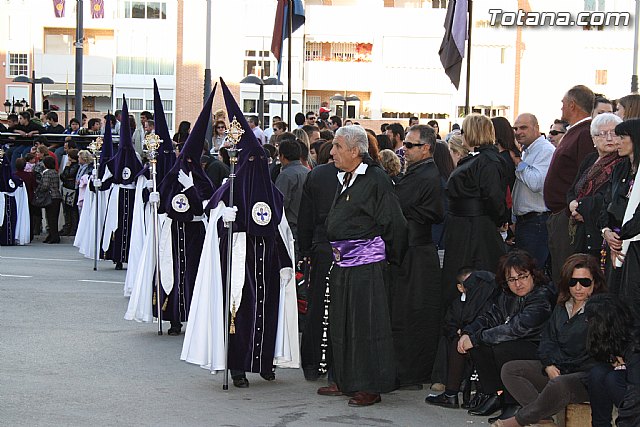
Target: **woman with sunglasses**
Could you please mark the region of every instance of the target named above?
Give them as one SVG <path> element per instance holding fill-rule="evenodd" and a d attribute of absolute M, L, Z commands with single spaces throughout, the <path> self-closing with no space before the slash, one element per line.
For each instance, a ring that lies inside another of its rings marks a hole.
<path fill-rule="evenodd" d="M 605 280 L 596 258 L 587 254 L 574 254 L 564 263 L 558 288 L 559 292 L 557 303 L 550 318 L 543 331 L 537 353 L 539 360 L 516 360 L 508 362 L 502 367 L 501 378 L 506 388 L 522 407 L 513 417 L 497 421 L 492 425 L 502 427 L 517 427 L 531 424 L 549 426 L 555 426 L 552 416 L 559 412 L 569 404 L 583 402 L 589 400 L 585 383 L 589 370 L 595 364 L 587 352 L 586 343 L 588 325 L 585 319 L 585 305 L 591 295 L 606 291 Z"/>
<path fill-rule="evenodd" d="M 507 171 L 505 163 L 494 144 L 495 139 L 494 126 L 488 117 L 478 114 L 470 114 L 463 121 L 462 136 L 465 145 L 475 150 L 474 154 L 461 159 L 447 181 L 446 192 L 448 199 L 448 213 L 444 240 L 446 249 L 444 258 L 442 279 L 444 310 L 456 296 L 456 275 L 460 268 L 466 266 L 480 270 L 495 271 L 500 256 L 504 254 L 504 245 L 499 229 L 509 221 L 506 206 Z"/>
<path fill-rule="evenodd" d="M 224 146 L 225 141 L 226 137 L 226 131 L 227 129 L 225 121 L 221 120 L 217 120 L 215 123 L 215 130 L 213 142 L 213 147 L 211 147 L 211 154 L 217 154 L 220 148 L 220 147 Z"/>
<path fill-rule="evenodd" d="M 580 167 L 574 183 L 567 193 L 567 199 L 571 216 L 569 223 L 569 235 L 575 253 L 588 253 L 599 258 L 602 244 L 602 239 L 598 222 L 603 203 L 604 195 L 608 188 L 611 176 L 616 165 L 620 163 L 625 159 L 618 155 L 618 147 L 619 139 L 614 129 L 623 120 L 611 113 L 604 113 L 596 116 L 591 123 L 590 132 L 597 151 L 586 156 Z"/>
<path fill-rule="evenodd" d="M 502 414 L 488 422 L 512 417 L 517 409 L 516 402 L 502 383 L 500 375 L 503 365 L 510 360 L 527 360 L 536 359 L 536 353 L 541 334 L 551 314 L 554 296 L 552 290 L 547 286 L 548 282 L 532 256 L 521 250 L 514 250 L 500 258 L 495 278 L 502 290 L 491 308 L 462 329 L 457 348 L 458 352 L 462 354 L 469 352 L 476 368 L 482 389 L 489 397 L 484 399 L 482 405 L 469 410 L 470 415 L 488 416 L 502 408 Z"/>

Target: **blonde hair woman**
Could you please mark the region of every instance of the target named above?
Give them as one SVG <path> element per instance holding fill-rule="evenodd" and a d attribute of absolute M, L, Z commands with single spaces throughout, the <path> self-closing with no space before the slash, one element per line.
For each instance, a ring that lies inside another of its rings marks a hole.
<path fill-rule="evenodd" d="M 446 306 L 456 296 L 456 273 L 463 266 L 472 267 L 479 270 L 495 271 L 500 256 L 504 254 L 504 245 L 498 228 L 507 222 L 506 195 L 506 166 L 494 143 L 494 130 L 492 122 L 488 117 L 477 114 L 471 114 L 464 119 L 461 132 L 464 145 L 474 149 L 474 155 L 461 158 L 448 180 L 446 190 L 449 205 L 445 236 L 445 253 L 443 269 L 443 287 Z"/>
<path fill-rule="evenodd" d="M 379 152 L 380 163 L 383 168 L 395 183 L 400 177 L 401 165 L 399 158 L 393 151 L 388 149 L 384 149 Z"/>
<path fill-rule="evenodd" d="M 470 151 L 468 147 L 464 145 L 463 139 L 462 135 L 453 135 L 449 140 L 448 144 L 451 157 L 455 166 L 457 166 L 459 160 L 467 156 Z"/>

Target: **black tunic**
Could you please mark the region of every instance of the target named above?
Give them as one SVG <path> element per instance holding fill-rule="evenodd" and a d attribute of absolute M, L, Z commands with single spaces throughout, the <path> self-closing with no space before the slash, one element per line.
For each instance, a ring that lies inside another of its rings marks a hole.
<path fill-rule="evenodd" d="M 431 158 L 410 166 L 404 176 L 395 187 L 403 212 L 408 224 L 408 239 L 409 247 L 399 270 L 399 274 L 394 276 L 392 292 L 391 316 L 396 360 L 398 385 L 420 384 L 429 382 L 438 344 L 441 316 L 440 310 L 441 304 L 440 267 L 438 254 L 431 235 L 431 224 L 442 222 L 444 215 L 439 172 L 434 162 Z"/>
<path fill-rule="evenodd" d="M 331 339 L 335 379 L 338 386 L 343 392 L 361 391 L 375 393 L 392 391 L 395 387 L 396 374 L 387 289 L 385 278 L 387 262 L 399 265 L 406 251 L 407 241 L 406 223 L 398 200 L 389 177 L 381 168 L 371 162 L 364 175 L 357 175 L 352 185 L 337 195 L 327 219 L 327 236 L 330 241 L 361 239 L 371 239 L 380 235 L 386 244 L 386 261 L 345 268 L 335 265 L 330 276 L 331 298 L 329 317 L 331 324 Z"/>
<path fill-rule="evenodd" d="M 325 313 L 325 295 L 328 285 L 327 276 L 333 261 L 332 251 L 327 236 L 326 219 L 331 208 L 338 185 L 337 175 L 338 171 L 334 163 L 316 166 L 307 176 L 303 189 L 302 199 L 298 216 L 298 233 L 300 249 L 303 256 L 310 258 L 309 284 L 307 293 L 308 297 L 308 309 L 305 320 L 301 344 L 301 359 L 303 368 L 318 369 L 322 360 L 322 348 L 323 336 L 328 343 L 328 325 L 323 325 Z M 323 363 L 330 363 L 331 357 L 330 344 L 326 350 Z"/>
<path fill-rule="evenodd" d="M 460 161 L 448 180 L 446 189 L 449 202 L 449 213 L 447 220 L 445 235 L 445 253 L 442 278 L 443 300 L 446 307 L 455 297 L 457 292 L 455 287 L 457 270 L 465 266 L 474 267 L 479 270 L 496 271 L 498 259 L 504 254 L 504 245 L 498 229 L 499 225 L 507 222 L 506 195 L 507 182 L 504 161 L 494 146 L 477 147 L 478 153 L 468 156 Z"/>

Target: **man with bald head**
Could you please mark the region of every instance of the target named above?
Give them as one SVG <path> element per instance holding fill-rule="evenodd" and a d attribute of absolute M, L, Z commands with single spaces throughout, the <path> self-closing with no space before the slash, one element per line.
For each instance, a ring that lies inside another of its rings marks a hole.
<path fill-rule="evenodd" d="M 595 151 L 593 141 L 590 133 L 591 115 L 595 100 L 594 94 L 587 86 L 577 85 L 568 90 L 562 100 L 562 119 L 569 123 L 568 129 L 553 156 L 544 185 L 544 197 L 546 205 L 551 212 L 547 225 L 549 236 L 549 246 L 552 265 L 552 275 L 554 283 L 559 283 L 561 269 L 567 257 L 573 253 L 568 234 L 569 215 L 567 193 L 576 177 L 580 165 L 586 156 Z"/>
<path fill-rule="evenodd" d="M 547 239 L 548 235 L 546 227 L 549 211 L 544 201 L 543 192 L 544 183 L 555 148 L 540 132 L 537 118 L 534 114 L 524 113 L 517 117 L 514 123 L 516 141 L 523 146 L 522 157 L 517 157 L 511 152 L 513 160 L 516 166 L 516 180 L 512 194 L 513 206 L 513 213 L 516 218 L 515 244 L 517 248 L 525 250 L 535 258 L 540 268 L 544 267 L 549 254 Z"/>

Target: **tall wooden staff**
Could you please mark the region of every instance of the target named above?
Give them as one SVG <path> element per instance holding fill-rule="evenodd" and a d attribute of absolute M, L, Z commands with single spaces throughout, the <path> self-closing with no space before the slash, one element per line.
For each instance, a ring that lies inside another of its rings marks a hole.
<path fill-rule="evenodd" d="M 99 211 L 98 207 L 99 203 L 99 194 L 101 183 L 96 183 L 101 180 L 98 175 L 100 163 L 100 155 L 103 142 L 102 137 L 99 137 L 90 143 L 89 147 L 88 147 L 94 156 L 94 167 L 95 175 L 93 179 L 94 180 L 95 198 L 95 207 L 94 212 L 95 212 L 94 235 L 95 239 L 94 258 L 94 265 L 93 270 L 97 271 L 97 262 L 100 250 L 99 233 Z"/>
<path fill-rule="evenodd" d="M 229 379 L 228 376 L 229 371 L 228 367 L 229 345 L 230 334 L 235 334 L 235 306 L 230 320 L 230 314 L 231 306 L 230 302 L 231 298 L 231 267 L 233 243 L 233 223 L 224 223 L 228 230 L 227 244 L 226 283 L 225 315 L 224 319 L 225 331 L 225 368 L 223 380 L 223 390 L 228 390 Z M 226 141 L 230 144 L 227 148 L 230 160 L 229 189 L 229 206 L 234 207 L 234 191 L 235 165 L 237 164 L 239 151 L 237 145 L 245 131 L 243 130 L 241 125 L 234 117 L 227 131 Z"/>
<path fill-rule="evenodd" d="M 150 200 L 152 208 L 153 232 L 153 250 L 154 258 L 156 290 L 156 296 L 155 301 L 157 309 L 158 325 L 158 335 L 163 335 L 162 326 L 162 305 L 160 289 L 160 276 L 159 253 L 159 232 L 158 209 L 158 200 Z M 147 150 L 147 154 L 151 167 L 151 174 L 153 185 L 153 192 L 157 193 L 157 162 L 158 150 L 162 141 L 158 135 L 154 134 L 150 134 L 145 137 L 145 145 Z"/>

